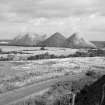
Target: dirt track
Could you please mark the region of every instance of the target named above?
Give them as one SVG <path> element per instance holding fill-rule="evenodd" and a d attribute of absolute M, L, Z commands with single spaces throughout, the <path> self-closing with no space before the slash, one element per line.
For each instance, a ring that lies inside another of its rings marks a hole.
<path fill-rule="evenodd" d="M 48 80 L 40 83 L 34 84 L 30 86 L 25 87 L 20 89 L 14 90 L 14 91 L 3 94 L 0 96 L 0 105 L 8 105 L 21 99 L 30 95 L 34 93 L 37 93 L 49 87 L 56 82 L 62 80 L 70 80 L 70 79 L 74 80 L 80 78 L 82 74 L 76 74 L 78 75 L 66 76 L 60 77 L 57 79 Z"/>

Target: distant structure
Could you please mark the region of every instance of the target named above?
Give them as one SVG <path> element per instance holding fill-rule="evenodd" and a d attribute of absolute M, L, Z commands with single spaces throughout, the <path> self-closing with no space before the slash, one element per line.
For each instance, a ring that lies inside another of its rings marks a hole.
<path fill-rule="evenodd" d="M 37 44 L 45 39 L 45 36 L 42 36 L 35 33 L 33 34 L 28 33 L 24 35 L 19 35 L 14 38 L 9 44 L 9 45 L 13 45 L 26 46 L 37 46 Z"/>
<path fill-rule="evenodd" d="M 33 33 L 28 33 L 23 35 L 19 35 L 15 37 L 12 41 L 10 41 L 9 45 L 13 45 L 24 46 L 30 46 L 45 47 L 59 47 L 72 48 L 76 49 L 83 48 L 96 48 L 96 46 L 91 42 L 80 36 L 79 34 L 75 33 L 68 38 L 66 39 L 61 33 L 58 32 L 54 33 L 54 34 L 47 38 L 46 39 L 46 35 L 44 35 L 42 36 L 35 33 L 31 34 Z"/>
<path fill-rule="evenodd" d="M 66 39 L 61 33 L 57 32 L 51 36 L 47 39 L 41 43 L 41 46 L 52 47 L 63 47 L 63 43 L 64 43 Z"/>
<path fill-rule="evenodd" d="M 75 33 L 73 34 L 67 39 L 66 40 L 63 45 L 65 46 L 63 47 L 74 48 L 96 48 L 96 46 L 91 42 L 80 36 L 79 34 Z"/>

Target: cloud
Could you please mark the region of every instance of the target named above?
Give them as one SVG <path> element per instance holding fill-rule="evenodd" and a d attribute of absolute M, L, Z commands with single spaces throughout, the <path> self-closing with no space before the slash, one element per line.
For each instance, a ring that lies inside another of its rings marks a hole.
<path fill-rule="evenodd" d="M 105 30 L 104 32 L 105 24 L 105 0 L 0 0 L 0 23 L 3 23 L 1 24 L 0 25 L 0 35 L 5 34 L 5 36 L 10 34 L 12 36 L 13 33 L 16 33 L 24 31 L 32 31 L 40 33 L 40 32 L 44 32 L 50 34 L 55 33 L 53 32 L 59 31 L 66 35 L 64 36 L 68 36 L 72 33 L 77 31 L 87 35 L 88 38 L 95 38 L 90 35 L 95 35 L 96 33 L 100 34 L 102 34 L 104 37 Z"/>
<path fill-rule="evenodd" d="M 86 16 L 94 13 L 99 12 L 99 15 L 104 15 L 105 13 L 104 11 L 105 7 L 105 1 L 95 0 L 0 0 L 0 17 L 4 18 L 4 20 L 12 21 L 13 18 L 13 22 L 15 20 L 17 20 L 17 22 L 21 21 L 21 22 L 25 20 L 26 21 L 32 18 L 41 17 L 49 18 L 56 17 L 61 17 L 78 16 Z M 15 14 L 15 17 L 12 17 L 11 14 Z M 8 15 L 4 15 L 4 13 L 6 14 Z M 5 16 L 9 15 L 8 16 L 8 17 Z M 11 17 L 12 19 L 9 18 Z"/>

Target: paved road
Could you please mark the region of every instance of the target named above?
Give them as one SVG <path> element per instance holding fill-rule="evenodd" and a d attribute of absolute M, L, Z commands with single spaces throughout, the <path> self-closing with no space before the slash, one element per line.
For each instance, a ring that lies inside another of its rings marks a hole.
<path fill-rule="evenodd" d="M 18 101 L 18 100 L 30 95 L 34 93 L 37 93 L 47 88 L 49 88 L 49 86 L 50 86 L 56 82 L 62 80 L 68 80 L 73 79 L 74 80 L 80 78 L 81 75 L 79 74 L 76 76 L 64 76 L 60 77 L 57 79 L 48 80 L 40 83 L 35 84 L 22 88 L 15 90 L 11 92 L 6 93 L 0 96 L 0 105 L 7 105 L 16 101 Z"/>

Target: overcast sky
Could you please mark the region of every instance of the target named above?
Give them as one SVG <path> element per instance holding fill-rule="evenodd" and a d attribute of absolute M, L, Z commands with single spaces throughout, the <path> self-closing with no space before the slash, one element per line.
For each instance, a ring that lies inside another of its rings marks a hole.
<path fill-rule="evenodd" d="M 16 35 L 27 32 L 33 32 L 43 34 L 47 33 L 49 35 L 56 32 L 60 32 L 67 37 L 71 35 L 74 32 L 76 32 L 90 40 L 105 40 L 105 0 L 0 0 L 0 39 L 9 38 L 15 37 Z"/>

